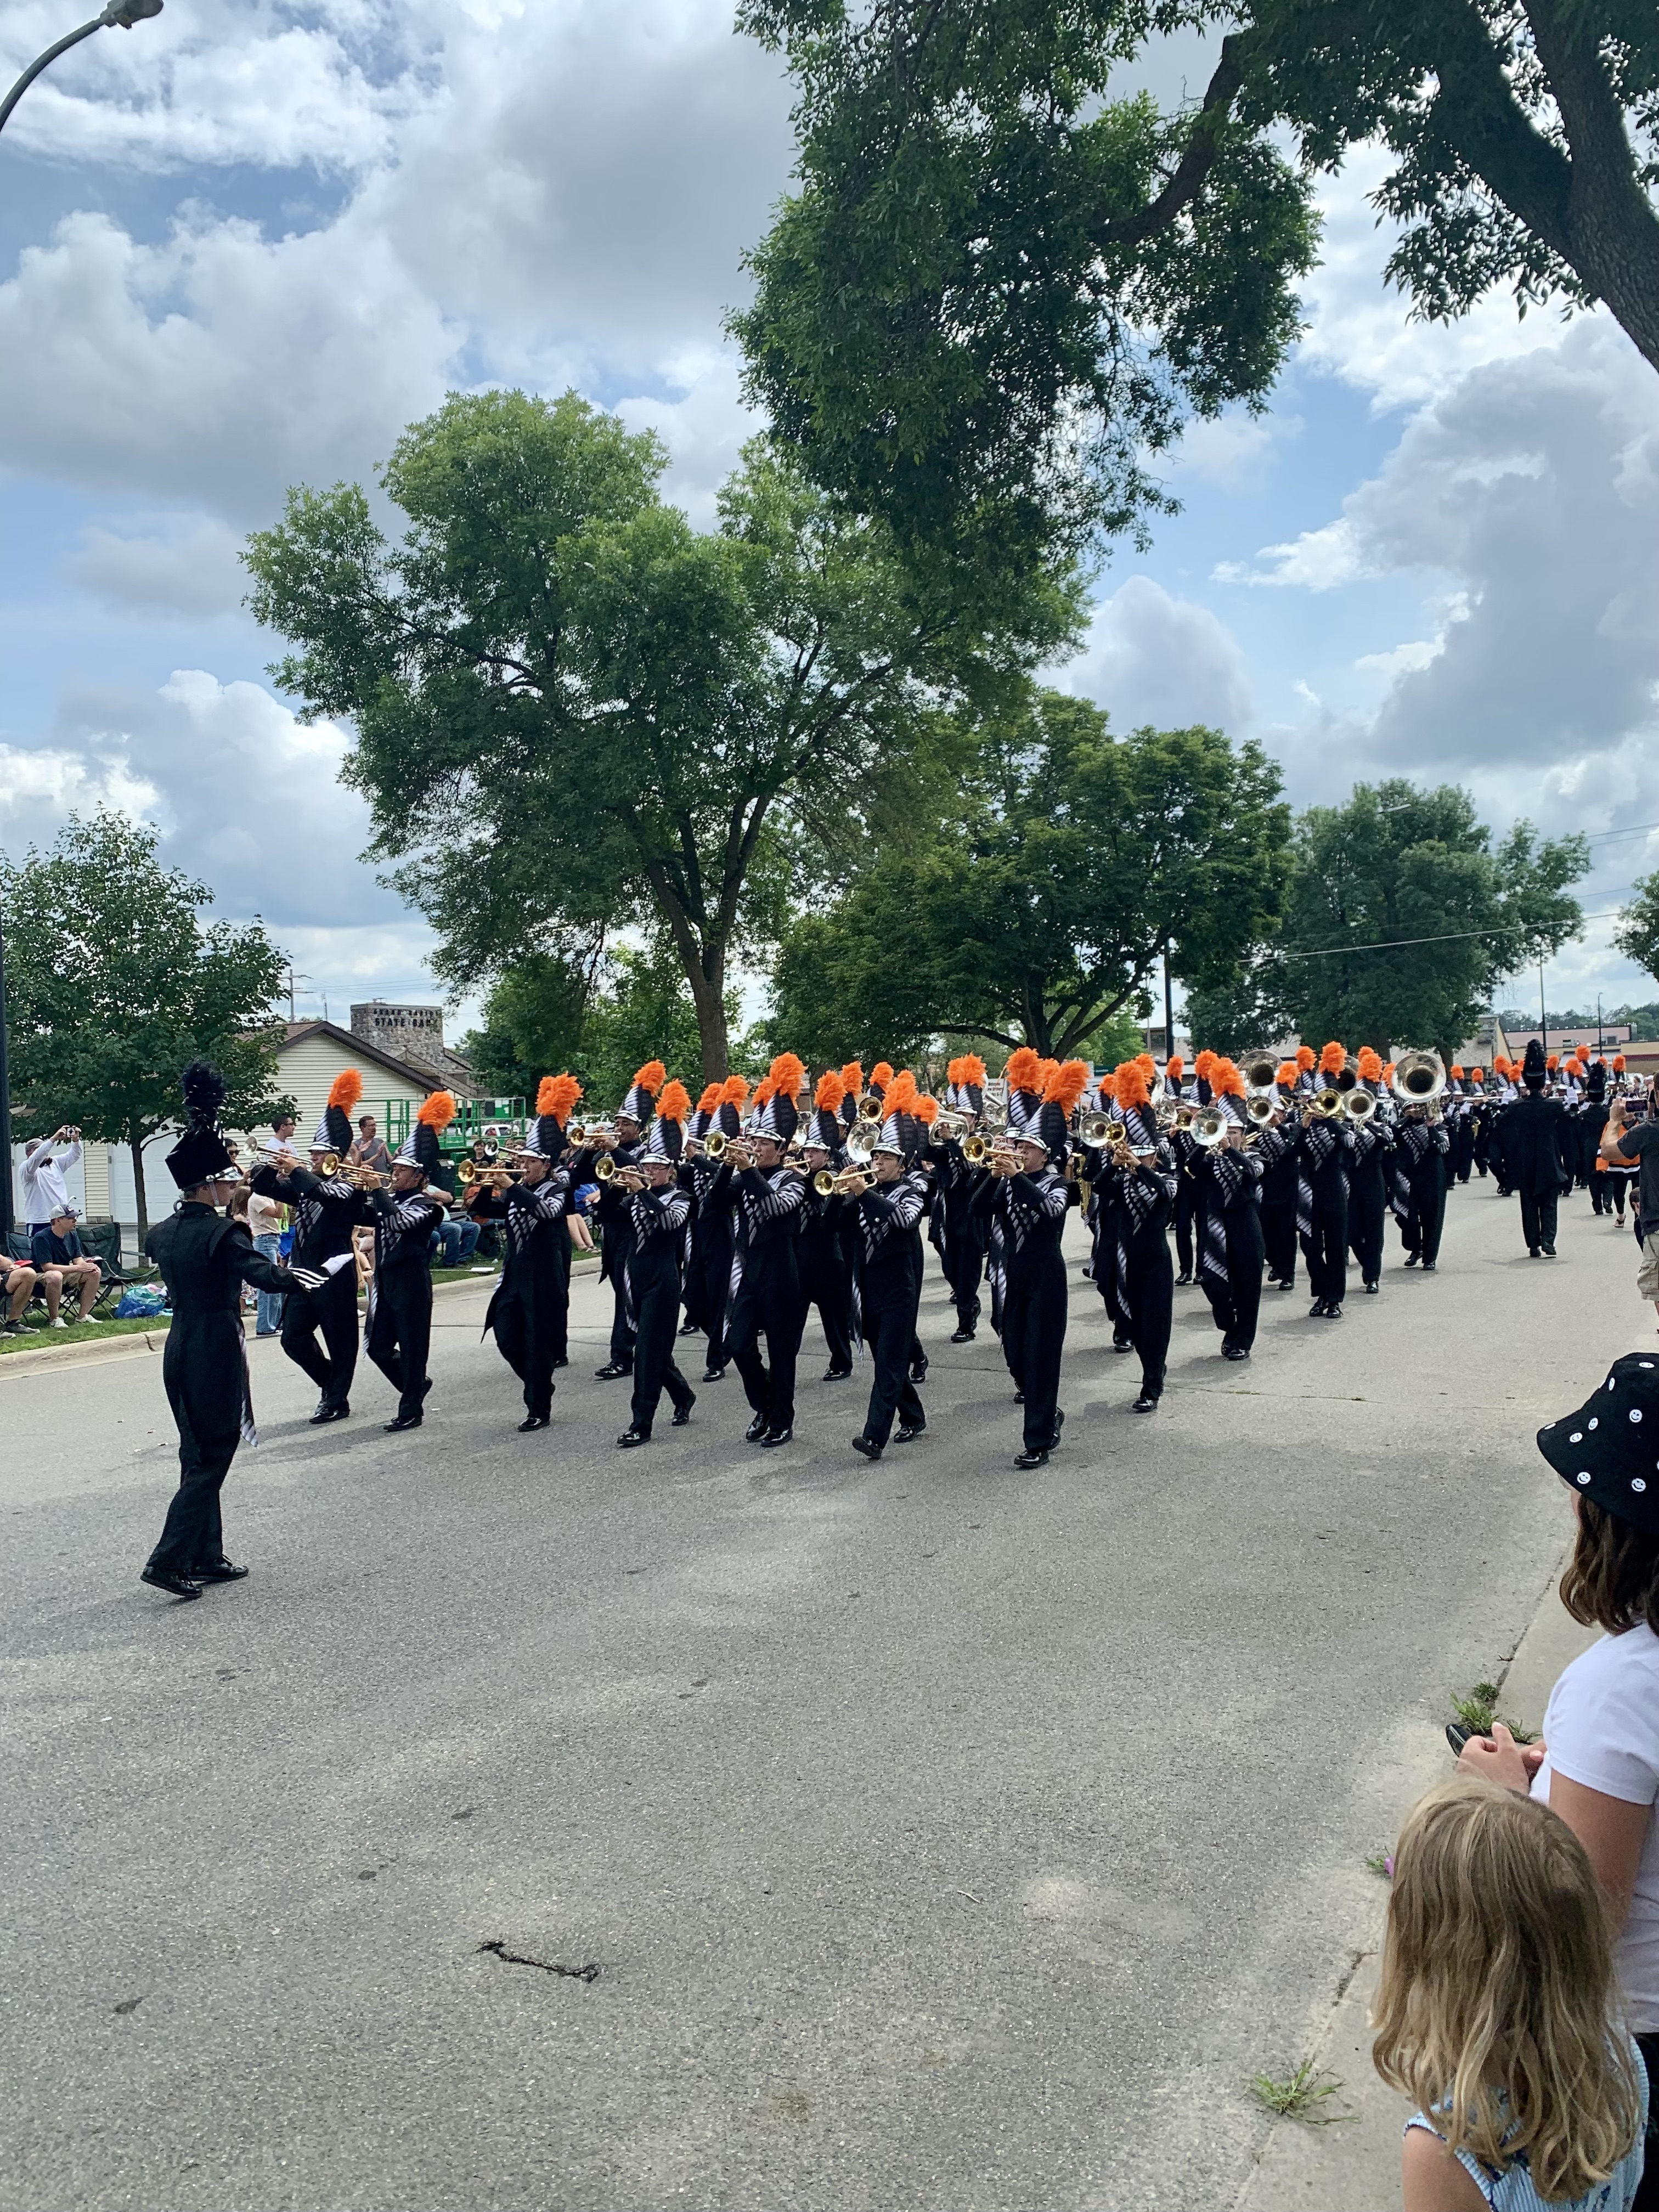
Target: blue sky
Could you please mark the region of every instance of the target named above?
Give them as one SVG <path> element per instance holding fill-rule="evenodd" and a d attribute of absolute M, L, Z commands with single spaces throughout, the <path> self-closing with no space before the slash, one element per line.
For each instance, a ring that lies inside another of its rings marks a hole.
<path fill-rule="evenodd" d="M 730 0 L 169 0 L 161 19 L 87 41 L 30 91 L 0 142 L 0 835 L 13 853 L 101 798 L 158 821 L 170 854 L 213 883 L 223 913 L 262 913 L 309 979 L 301 1005 L 339 1012 L 354 996 L 433 996 L 424 927 L 363 866 L 364 811 L 334 781 L 344 733 L 301 728 L 264 673 L 276 648 L 241 612 L 238 543 L 275 514 L 288 483 L 367 477 L 403 425 L 456 386 L 506 380 L 553 392 L 570 384 L 663 434 L 675 458 L 671 489 L 702 520 L 748 428 L 720 320 L 744 292 L 738 262 L 788 177 L 787 93 L 772 61 L 730 33 Z M 1309 330 L 1265 416 L 1200 427 L 1170 471 L 1183 511 L 1104 568 L 1089 646 L 1058 679 L 1101 700 L 1119 724 L 1213 720 L 1273 750 L 1299 804 L 1386 773 L 1466 782 L 1498 828 L 1524 814 L 1549 831 L 1641 830 L 1601 842 L 1584 904 L 1600 915 L 1659 859 L 1659 382 L 1606 318 L 1517 317 L 1501 298 L 1450 331 L 1413 326 L 1379 276 L 1388 247 L 1365 201 L 1381 165 L 1364 155 L 1327 191 L 1325 255 L 1305 295 Z M 1656 993 L 1608 948 L 1601 921 L 1552 970 L 1551 1002 Z M 61 0 L 14 0 L 0 17 L 0 76 L 13 74 L 70 22 Z M 1145 75 L 1164 94 L 1201 74 L 1190 46 L 1157 56 Z"/>

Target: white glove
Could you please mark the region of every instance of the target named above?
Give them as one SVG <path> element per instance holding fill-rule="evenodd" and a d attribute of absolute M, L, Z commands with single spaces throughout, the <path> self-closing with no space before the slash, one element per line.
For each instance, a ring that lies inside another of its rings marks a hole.
<path fill-rule="evenodd" d="M 349 1252 L 333 1256 L 323 1263 L 323 1273 L 331 1277 L 343 1268 L 354 1264 L 354 1255 Z"/>

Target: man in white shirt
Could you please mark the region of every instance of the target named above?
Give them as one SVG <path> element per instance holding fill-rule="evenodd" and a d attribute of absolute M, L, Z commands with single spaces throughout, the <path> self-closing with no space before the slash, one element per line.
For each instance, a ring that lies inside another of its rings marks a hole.
<path fill-rule="evenodd" d="M 63 1171 L 81 1159 L 82 1152 L 78 1127 L 60 1127 L 50 1139 L 28 1142 L 21 1170 L 26 1227 L 31 1232 L 73 1211 Z"/>

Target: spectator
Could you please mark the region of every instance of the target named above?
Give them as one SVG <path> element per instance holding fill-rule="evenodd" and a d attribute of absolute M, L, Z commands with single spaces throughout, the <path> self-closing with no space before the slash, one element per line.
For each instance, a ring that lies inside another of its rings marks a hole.
<path fill-rule="evenodd" d="M 82 1253 L 72 1212 L 65 1206 L 48 1224 L 35 1229 L 32 1236 L 32 1263 L 45 1291 L 50 1327 L 68 1328 L 58 1310 L 64 1287 L 68 1283 L 78 1291 L 80 1309 L 77 1318 L 81 1322 L 95 1322 L 100 1318 L 90 1311 L 100 1290 L 101 1271 L 98 1260 Z"/>
<path fill-rule="evenodd" d="M 282 1207 L 275 1199 L 251 1190 L 247 1199 L 246 1221 L 255 1249 L 274 1264 L 280 1260 Z M 259 1290 L 255 1296 L 256 1338 L 280 1334 L 283 1304 L 283 1293 Z"/>
<path fill-rule="evenodd" d="M 478 1137 L 470 1148 L 471 1158 L 480 1166 L 492 1165 L 497 1162 L 500 1150 L 500 1131 L 496 1125 L 485 1125 Z"/>
<path fill-rule="evenodd" d="M 1659 1358 L 1629 1354 L 1615 1362 L 1605 1382 L 1582 1409 L 1539 1431 L 1539 1449 L 1572 1490 L 1578 1525 L 1573 1556 L 1560 1581 L 1561 1601 L 1577 1621 L 1601 1627 L 1605 1635 L 1565 1668 L 1550 1695 L 1541 1745 L 1517 1747 L 1503 1724 L 1465 1746 L 1463 1768 L 1547 1802 L 1581 1839 L 1607 1900 L 1617 1970 L 1650 2081 L 1659 2076 Z M 1649 2170 L 1636 2203 L 1642 2212 L 1659 2212 L 1659 2142 L 1649 2136 Z"/>
<path fill-rule="evenodd" d="M 61 1126 L 49 1139 L 28 1140 L 21 1169 L 25 1224 L 32 1239 L 34 1231 L 47 1226 L 53 1218 L 70 1212 L 70 1201 L 64 1171 L 82 1158 L 79 1128 Z"/>
<path fill-rule="evenodd" d="M 1603 1899 L 1584 1846 L 1555 1813 L 1486 1782 L 1462 1776 L 1431 1790 L 1410 1814 L 1396 1849 L 1375 2019 L 1374 2062 L 1382 2078 L 1417 2103 L 1406 2130 L 1401 2164 L 1404 2212 L 1633 2212 L 1642 2172 L 1648 2085 L 1636 2045 L 1618 2021 L 1613 1961 Z"/>
<path fill-rule="evenodd" d="M 351 1148 L 350 1158 L 353 1164 L 368 1168 L 379 1174 L 390 1176 L 392 1160 L 389 1150 L 379 1135 L 375 1116 L 366 1114 L 359 1118 L 358 1136 Z"/>
<path fill-rule="evenodd" d="M 7 1304 L 3 1323 L 0 1323 L 0 1334 L 22 1334 L 21 1316 L 33 1293 L 38 1279 L 32 1266 L 11 1260 L 8 1255 L 0 1254 L 0 1291 L 3 1291 Z"/>
<path fill-rule="evenodd" d="M 1641 1242 L 1642 1258 L 1638 1270 L 1638 1292 L 1659 1308 L 1659 1126 L 1650 1101 L 1646 1118 L 1629 1124 L 1625 1117 L 1632 1102 L 1616 1097 L 1610 1104 L 1607 1121 L 1598 1146 L 1601 1157 L 1615 1164 L 1638 1164 L 1637 1231 Z"/>
<path fill-rule="evenodd" d="M 472 1257 L 479 1242 L 480 1224 L 464 1215 L 459 1216 L 452 1214 L 438 1224 L 432 1233 L 428 1254 L 444 1268 L 465 1265 Z M 438 1193 L 430 1191 L 428 1194 L 437 1196 Z"/>

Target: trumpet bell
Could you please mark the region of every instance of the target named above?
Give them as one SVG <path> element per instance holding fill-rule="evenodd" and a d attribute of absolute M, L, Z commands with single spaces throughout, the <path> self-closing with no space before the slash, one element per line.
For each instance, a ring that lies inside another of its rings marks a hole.
<path fill-rule="evenodd" d="M 463 1188 L 470 1186 L 477 1177 L 480 1171 L 477 1164 L 471 1158 L 463 1158 L 458 1164 L 455 1171 L 457 1182 Z"/>
<path fill-rule="evenodd" d="M 1316 1115 L 1329 1120 L 1345 1113 L 1345 1094 L 1334 1087 L 1329 1087 L 1315 1096 L 1310 1110 Z"/>
<path fill-rule="evenodd" d="M 1230 1125 L 1229 1117 L 1216 1112 L 1204 1112 L 1196 1115 L 1191 1124 L 1191 1133 L 1194 1142 L 1201 1149 L 1212 1148 L 1224 1140 Z"/>
<path fill-rule="evenodd" d="M 1276 1090 L 1278 1061 L 1273 1054 L 1259 1054 L 1248 1057 L 1240 1071 L 1243 1078 L 1248 1095 L 1265 1095 Z"/>
<path fill-rule="evenodd" d="M 1344 1112 L 1350 1120 L 1362 1123 L 1374 1117 L 1377 1109 L 1377 1099 L 1373 1092 L 1363 1088 L 1356 1087 L 1346 1094 L 1344 1099 Z"/>
<path fill-rule="evenodd" d="M 1401 1054 L 1396 1063 L 1390 1081 L 1396 1094 L 1409 1104 L 1429 1105 L 1443 1095 L 1447 1081 L 1445 1067 L 1437 1053 L 1431 1051 L 1411 1051 Z"/>
<path fill-rule="evenodd" d="M 704 1153 L 707 1158 L 718 1161 L 723 1157 L 727 1146 L 728 1140 L 724 1132 L 719 1129 L 713 1130 L 702 1140 Z"/>
<path fill-rule="evenodd" d="M 601 1182 L 608 1182 L 617 1174 L 617 1164 L 613 1155 L 608 1152 L 601 1152 L 594 1162 L 593 1172 L 596 1179 Z"/>
<path fill-rule="evenodd" d="M 836 1182 L 836 1176 L 829 1168 L 823 1168 L 815 1172 L 811 1179 L 812 1189 L 822 1197 L 827 1197 L 834 1193 Z"/>
<path fill-rule="evenodd" d="M 981 1164 L 988 1157 L 991 1148 L 989 1141 L 985 1136 L 976 1133 L 965 1139 L 962 1148 L 964 1159 L 975 1165 Z"/>
<path fill-rule="evenodd" d="M 332 1178 L 337 1175 L 343 1164 L 337 1152 L 331 1151 L 323 1154 L 319 1165 L 319 1173 L 325 1178 Z"/>

